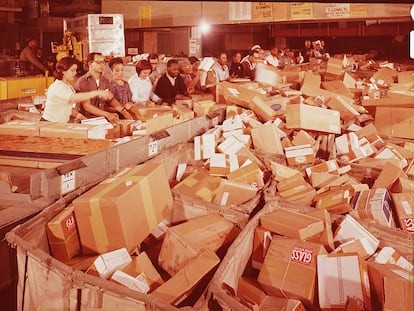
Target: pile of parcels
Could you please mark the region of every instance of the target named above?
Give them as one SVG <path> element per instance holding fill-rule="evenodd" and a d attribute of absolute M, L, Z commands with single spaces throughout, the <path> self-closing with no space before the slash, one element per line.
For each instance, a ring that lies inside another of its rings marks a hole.
<path fill-rule="evenodd" d="M 138 107 L 133 107 L 130 111 L 135 120 L 127 120 L 121 119 L 114 123 L 110 123 L 103 117 L 98 117 L 82 120 L 81 123 L 62 123 L 34 120 L 32 115 L 28 121 L 27 114 L 20 114 L 16 113 L 10 116 L 8 122 L 0 124 L 0 135 L 36 136 L 43 137 L 59 137 L 89 139 L 109 139 L 114 140 L 125 137 L 137 137 L 152 134 L 185 121 L 192 119 L 197 116 L 202 116 L 210 112 L 215 104 L 210 93 L 203 96 L 195 96 L 190 100 L 183 100 L 172 106 L 155 106 L 157 105 Z M 40 114 L 36 114 L 40 119 Z"/>
<path fill-rule="evenodd" d="M 267 66 L 259 70 L 259 82 L 223 83 L 219 85 L 219 102 L 226 104 L 226 118 L 223 123 L 198 136 L 172 160 L 164 153 L 162 160 L 152 159 L 143 164 L 124 169 L 81 195 L 46 225 L 51 255 L 74 267 L 155 297 L 176 306 L 191 305 L 196 300 L 191 293 L 203 291 L 228 250 L 240 239 L 254 217 L 260 216 L 250 241 L 240 242 L 253 247 L 233 255 L 248 258 L 229 295 L 248 307 L 263 311 L 271 300 L 272 308 L 289 306 L 289 310 L 318 309 L 376 310 L 383 308 L 393 310 L 413 310 L 413 270 L 412 243 L 408 251 L 387 246 L 382 236 L 367 230 L 363 223 L 374 223 L 390 236 L 402 234 L 407 237 L 406 243 L 412 242 L 414 202 L 414 150 L 412 120 L 414 116 L 412 88 L 414 84 L 413 73 L 399 73 L 387 67 L 379 69 L 368 82 L 352 77 L 352 73 L 336 71 L 337 59 L 330 58 L 322 83 L 320 75 L 309 71 L 277 71 Z M 279 200 L 290 202 L 292 208 L 279 208 L 268 212 L 266 207 Z M 177 201 L 184 198 L 193 203 L 177 212 Z M 216 102 L 209 100 L 202 113 L 206 114 L 217 108 Z M 412 78 L 408 82 L 394 83 L 394 75 Z M 191 210 L 204 204 L 205 209 L 199 213 Z M 263 194 L 266 206 L 255 200 Z M 300 84 L 300 89 L 293 89 L 291 80 Z M 237 260 L 230 261 L 227 266 L 235 265 Z M 247 202 L 256 202 L 252 208 Z M 354 80 L 351 87 L 344 86 Z M 341 76 L 344 80 L 332 80 Z"/>

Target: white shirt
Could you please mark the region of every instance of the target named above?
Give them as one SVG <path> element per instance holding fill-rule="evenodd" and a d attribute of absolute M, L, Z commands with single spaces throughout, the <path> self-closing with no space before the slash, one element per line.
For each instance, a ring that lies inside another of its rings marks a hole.
<path fill-rule="evenodd" d="M 267 55 L 265 59 L 267 62 L 269 64 L 276 67 L 279 66 L 279 61 L 277 57 L 270 54 L 268 55 Z"/>
<path fill-rule="evenodd" d="M 139 74 L 133 74 L 128 81 L 132 94 L 132 101 L 135 102 L 143 104 L 147 103 L 147 101 L 151 100 L 155 102 L 156 102 L 161 99 L 157 96 L 157 95 L 153 93 L 153 86 L 149 77 L 145 79 L 141 79 L 138 75 Z"/>
<path fill-rule="evenodd" d="M 47 91 L 47 97 L 43 114 L 43 118 L 48 121 L 55 122 L 67 123 L 70 119 L 72 111 L 73 103 L 69 101 L 70 97 L 76 92 L 73 87 L 65 83 L 61 80 L 55 80 L 50 86 Z"/>
<path fill-rule="evenodd" d="M 228 79 L 229 77 L 229 69 L 227 65 L 222 66 L 216 62 L 213 66 L 213 69 L 216 73 L 216 75 L 219 81 L 224 81 Z"/>

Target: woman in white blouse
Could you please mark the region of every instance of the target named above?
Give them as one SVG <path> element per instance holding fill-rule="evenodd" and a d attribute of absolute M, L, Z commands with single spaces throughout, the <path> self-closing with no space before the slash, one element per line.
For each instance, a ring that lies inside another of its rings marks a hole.
<path fill-rule="evenodd" d="M 114 96 L 112 93 L 106 90 L 97 90 L 86 92 L 76 93 L 73 87 L 77 73 L 78 64 L 77 60 L 71 57 L 64 57 L 57 62 L 54 74 L 56 79 L 50 86 L 47 91 L 47 96 L 44 110 L 42 118 L 47 121 L 66 123 L 70 121 L 71 116 L 79 121 L 87 118 L 76 110 L 76 102 L 80 102 L 99 96 L 104 99 L 110 99 Z"/>
<path fill-rule="evenodd" d="M 136 65 L 136 72 L 128 81 L 130 88 L 132 92 L 132 100 L 135 104 L 140 105 L 146 105 L 152 102 L 159 104 L 161 100 L 153 91 L 153 86 L 149 77 L 152 71 L 151 63 L 147 60 L 140 60 Z"/>

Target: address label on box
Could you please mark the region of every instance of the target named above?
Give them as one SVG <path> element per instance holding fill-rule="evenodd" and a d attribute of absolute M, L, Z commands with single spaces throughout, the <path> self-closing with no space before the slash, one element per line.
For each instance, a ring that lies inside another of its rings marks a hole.
<path fill-rule="evenodd" d="M 149 156 L 152 156 L 158 153 L 158 141 L 154 140 L 151 140 L 149 144 L 149 148 L 148 153 Z"/>
<path fill-rule="evenodd" d="M 61 194 L 65 194 L 75 190 L 75 186 L 76 182 L 75 183 L 76 178 L 76 174 L 75 171 L 71 171 L 62 175 L 61 176 Z"/>

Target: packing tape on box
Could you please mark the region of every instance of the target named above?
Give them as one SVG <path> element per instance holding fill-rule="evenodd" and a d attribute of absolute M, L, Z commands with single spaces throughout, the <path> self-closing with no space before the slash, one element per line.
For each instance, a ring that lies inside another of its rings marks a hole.
<path fill-rule="evenodd" d="M 89 200 L 91 213 L 90 219 L 91 227 L 94 237 L 99 237 L 98 241 L 95 239 L 97 250 L 100 252 L 107 252 L 107 247 L 109 244 L 109 240 L 105 229 L 105 225 L 101 211 L 99 202 L 103 196 L 111 191 L 116 187 L 124 182 L 138 182 L 142 180 L 142 176 L 131 176 L 141 167 L 137 167 L 128 171 L 126 174 L 119 177 L 114 177 L 110 178 L 111 182 L 106 182 L 107 186 L 99 192 L 93 197 Z M 146 210 L 149 207 L 145 207 Z"/>
<path fill-rule="evenodd" d="M 148 179 L 142 179 L 141 182 L 141 192 L 143 203 L 148 225 L 150 230 L 152 230 L 157 227 L 159 222 L 157 220 L 153 206 L 154 206 L 151 193 L 152 193 L 150 185 Z M 146 204 L 147 202 L 151 204 Z"/>

